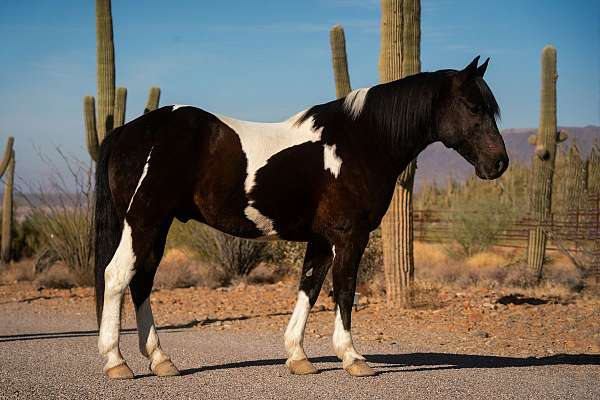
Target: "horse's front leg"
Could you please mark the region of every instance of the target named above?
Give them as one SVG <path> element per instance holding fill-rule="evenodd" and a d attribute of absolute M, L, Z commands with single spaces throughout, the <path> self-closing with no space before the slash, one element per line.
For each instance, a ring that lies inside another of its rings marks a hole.
<path fill-rule="evenodd" d="M 351 332 L 351 315 L 355 292 L 358 267 L 363 253 L 368 241 L 368 232 L 361 232 L 357 234 L 344 235 L 334 241 L 332 266 L 334 298 L 336 305 L 335 325 L 333 337 L 333 345 L 336 355 L 342 362 L 343 367 L 351 376 L 371 376 L 376 374 L 366 362 L 363 356 L 358 353 L 354 347 Z"/>
<path fill-rule="evenodd" d="M 330 267 L 332 258 L 331 248 L 328 242 L 322 238 L 316 238 L 308 243 L 307 249 L 304 261 L 300 283 L 297 302 L 291 318 L 285 332 L 285 345 L 288 355 L 288 359 L 286 365 L 291 373 L 302 375 L 315 373 L 318 371 L 307 358 L 303 348 L 303 341 L 305 328 L 311 308 L 314 306 L 319 294 L 325 277 Z"/>

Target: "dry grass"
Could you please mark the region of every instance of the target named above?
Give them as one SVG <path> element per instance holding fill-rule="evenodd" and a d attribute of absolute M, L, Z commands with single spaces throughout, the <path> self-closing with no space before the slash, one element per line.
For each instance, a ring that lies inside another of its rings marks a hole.
<path fill-rule="evenodd" d="M 35 278 L 32 261 L 30 259 L 21 261 L 0 266 L 0 285 L 6 285 L 11 284 L 19 282 L 26 282 L 33 281 Z"/>
<path fill-rule="evenodd" d="M 202 287 L 215 288 L 223 286 L 225 278 L 220 270 L 209 264 L 200 262 L 195 260 L 179 249 L 169 249 L 163 258 L 157 272 L 155 279 L 154 287 L 160 289 L 184 288 L 189 287 Z"/>
<path fill-rule="evenodd" d="M 54 265 L 47 270 L 39 274 L 36 278 L 36 282 L 41 286 L 45 288 L 62 289 L 66 289 L 76 287 L 78 282 L 73 273 L 65 264 L 59 263 Z"/>
<path fill-rule="evenodd" d="M 417 243 L 415 247 L 415 268 L 417 281 L 445 285 L 455 285 L 462 288 L 473 286 L 479 286 L 491 288 L 517 288 L 522 289 L 531 287 L 530 274 L 525 265 L 523 250 L 502 248 L 495 247 L 467 258 L 458 260 L 448 256 L 443 246 L 435 244 Z M 578 291 L 581 285 L 580 276 L 576 268 L 563 256 L 558 252 L 548 252 L 549 259 L 545 269 L 545 279 L 542 285 L 535 289 L 540 293 L 545 291 L 564 294 Z"/>

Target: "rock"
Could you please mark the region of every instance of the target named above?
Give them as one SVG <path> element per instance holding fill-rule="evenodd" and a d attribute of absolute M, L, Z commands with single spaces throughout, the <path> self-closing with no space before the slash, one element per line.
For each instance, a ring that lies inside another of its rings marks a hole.
<path fill-rule="evenodd" d="M 474 330 L 471 334 L 476 337 L 484 338 L 488 338 L 490 336 L 488 332 L 483 331 L 479 330 L 475 331 Z"/>

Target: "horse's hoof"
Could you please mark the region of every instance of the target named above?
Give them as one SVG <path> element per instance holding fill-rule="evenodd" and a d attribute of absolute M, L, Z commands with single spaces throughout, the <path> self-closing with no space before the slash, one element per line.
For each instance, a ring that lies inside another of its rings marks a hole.
<path fill-rule="evenodd" d="M 357 359 L 353 361 L 353 363 L 344 368 L 351 376 L 359 377 L 372 376 L 376 375 L 376 372 L 368 365 L 366 361 Z"/>
<path fill-rule="evenodd" d="M 180 372 L 170 360 L 165 360 L 154 367 L 152 371 L 156 376 L 163 377 L 179 376 Z"/>
<path fill-rule="evenodd" d="M 118 365 L 109 369 L 105 371 L 106 376 L 111 379 L 133 379 L 134 375 L 132 371 L 125 362 L 122 364 Z"/>
<path fill-rule="evenodd" d="M 318 371 L 308 359 L 303 359 L 301 360 L 289 360 L 285 363 L 288 369 L 291 374 L 300 375 L 316 374 Z"/>

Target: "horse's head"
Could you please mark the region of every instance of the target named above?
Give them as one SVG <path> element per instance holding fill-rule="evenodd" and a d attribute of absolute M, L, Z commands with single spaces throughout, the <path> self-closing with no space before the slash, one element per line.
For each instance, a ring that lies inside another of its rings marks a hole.
<path fill-rule="evenodd" d="M 478 68 L 479 55 L 463 70 L 451 73 L 449 82 L 440 95 L 436 109 L 437 138 L 448 147 L 454 149 L 475 167 L 476 175 L 484 179 L 495 179 L 502 175 L 508 166 L 509 161 L 503 140 L 496 125 L 496 119 L 499 114 L 498 106 L 489 88 L 483 79 L 484 74 L 488 64 L 489 58 Z"/>

